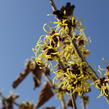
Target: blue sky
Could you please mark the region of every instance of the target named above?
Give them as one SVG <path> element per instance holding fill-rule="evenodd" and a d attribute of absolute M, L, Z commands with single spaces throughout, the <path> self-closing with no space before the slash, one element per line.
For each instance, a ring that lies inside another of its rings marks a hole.
<path fill-rule="evenodd" d="M 19 94 L 21 94 L 21 101 L 24 100 L 28 100 L 36 102 L 37 100 L 38 92 L 40 89 L 33 90 L 33 84 L 32 80 L 31 75 L 28 76 L 19 87 L 15 90 L 14 91 L 11 87 L 12 81 L 16 79 L 16 78 L 23 69 L 24 67 L 24 60 L 33 56 L 32 48 L 34 48 L 36 42 L 40 35 L 45 34 L 42 29 L 43 24 L 49 22 L 51 19 L 51 17 L 47 17 L 47 14 L 52 12 L 49 4 L 49 0 L 0 0 L 0 91 L 1 91 L 6 95 L 11 92 L 15 92 Z M 55 0 L 56 3 L 58 7 L 59 7 L 69 1 L 75 4 L 76 5 L 75 14 L 79 18 L 83 18 L 84 20 L 84 25 L 86 28 L 85 32 L 87 36 L 91 37 L 92 43 L 91 43 L 89 48 L 92 54 L 88 57 L 88 61 L 92 64 L 98 65 L 99 64 L 103 64 L 102 60 L 100 60 L 104 57 L 109 63 L 109 38 L 108 34 L 109 30 L 109 0 Z M 88 104 L 88 109 L 96 109 L 94 108 L 104 109 L 102 108 L 108 109 L 109 105 L 106 102 L 102 96 L 99 100 L 96 98 L 98 94 L 98 91 L 94 90 L 93 89 L 93 93 L 90 93 L 91 99 L 89 106 Z M 58 100 L 54 99 L 56 100 L 49 102 L 51 104 L 58 105 L 59 104 Z M 81 109 L 80 105 L 78 109 Z M 78 105 L 80 102 L 79 100 Z"/>

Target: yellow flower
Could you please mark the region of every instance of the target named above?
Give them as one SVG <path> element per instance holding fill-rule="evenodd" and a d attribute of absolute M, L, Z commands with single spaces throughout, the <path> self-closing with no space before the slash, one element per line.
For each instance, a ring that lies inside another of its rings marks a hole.
<path fill-rule="evenodd" d="M 66 91 L 67 93 L 70 91 L 73 93 L 71 94 L 78 93 L 79 97 L 80 96 L 84 95 L 82 94 L 89 91 L 90 85 L 90 75 L 87 73 L 90 72 L 87 63 L 81 61 L 79 57 L 78 57 L 76 53 L 75 48 L 72 42 L 75 41 L 76 45 L 77 45 L 78 49 L 84 58 L 90 54 L 88 53 L 90 53 L 88 49 L 86 49 L 86 44 L 88 43 L 88 39 L 85 34 L 84 32 L 84 28 L 81 22 L 78 21 L 74 15 L 70 15 L 68 18 L 60 19 L 56 18 L 56 21 L 51 23 L 56 25 L 53 27 L 49 27 L 50 31 L 45 29 L 46 23 L 43 28 L 43 30 L 48 34 L 41 38 L 41 39 L 36 46 L 36 48 L 34 51 L 36 55 L 36 60 L 47 64 L 52 69 L 54 69 L 54 65 L 55 67 L 56 65 L 55 70 L 51 70 L 55 73 L 55 80 L 59 82 L 59 87 L 64 90 L 68 90 Z M 51 67 L 50 63 L 53 63 Z"/>
<path fill-rule="evenodd" d="M 105 74 L 105 76 L 109 77 L 109 71 L 106 71 Z"/>
<path fill-rule="evenodd" d="M 108 94 L 109 88 L 109 79 L 107 79 L 104 77 L 101 78 L 95 81 L 95 83 L 94 83 L 96 88 L 100 89 L 100 93 L 101 92 L 99 96 L 99 97 L 105 95 L 105 96 L 109 96 L 109 92 Z"/>

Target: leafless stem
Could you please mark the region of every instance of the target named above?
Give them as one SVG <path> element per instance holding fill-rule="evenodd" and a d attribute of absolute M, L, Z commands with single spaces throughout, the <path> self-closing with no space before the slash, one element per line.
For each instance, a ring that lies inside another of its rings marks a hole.
<path fill-rule="evenodd" d="M 66 104 L 64 98 L 63 99 L 62 97 L 61 102 L 63 109 L 67 109 L 66 106 Z"/>
<path fill-rule="evenodd" d="M 50 3 L 53 11 L 56 11 L 57 10 L 56 6 L 54 2 L 54 0 L 50 0 Z"/>
<path fill-rule="evenodd" d="M 73 109 L 77 109 L 76 101 L 75 96 L 76 95 L 72 95 L 71 97 L 72 99 Z"/>
<path fill-rule="evenodd" d="M 55 89 L 55 85 L 54 87 L 52 80 L 48 77 L 50 76 L 45 75 L 45 78 L 49 83 L 52 88 Z"/>
<path fill-rule="evenodd" d="M 83 109 L 86 109 L 86 102 L 85 104 L 83 98 L 82 101 L 82 105 Z"/>

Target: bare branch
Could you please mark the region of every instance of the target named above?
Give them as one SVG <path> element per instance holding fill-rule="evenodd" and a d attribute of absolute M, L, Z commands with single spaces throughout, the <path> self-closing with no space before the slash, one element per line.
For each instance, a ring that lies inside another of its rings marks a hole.
<path fill-rule="evenodd" d="M 56 4 L 55 6 L 54 0 L 50 0 L 50 3 L 53 11 L 56 11 L 57 9 Z"/>
<path fill-rule="evenodd" d="M 75 95 L 70 96 L 72 97 L 72 99 L 73 109 L 77 109 L 76 101 L 75 96 Z"/>

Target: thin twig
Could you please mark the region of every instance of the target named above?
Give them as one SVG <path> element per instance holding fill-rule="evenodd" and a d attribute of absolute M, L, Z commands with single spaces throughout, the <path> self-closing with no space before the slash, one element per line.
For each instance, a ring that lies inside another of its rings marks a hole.
<path fill-rule="evenodd" d="M 48 77 L 50 76 L 44 75 L 47 82 L 48 81 L 50 85 L 53 89 L 55 89 L 55 85 L 54 87 L 52 80 Z"/>
<path fill-rule="evenodd" d="M 83 109 L 86 109 L 86 102 L 85 104 L 83 98 L 82 101 L 82 105 Z"/>
<path fill-rule="evenodd" d="M 75 96 L 76 95 L 72 95 L 71 97 L 72 99 L 73 109 L 77 109 L 76 101 Z"/>
<path fill-rule="evenodd" d="M 54 0 L 50 0 L 50 3 L 53 11 L 56 11 L 57 10 L 56 6 L 54 2 Z"/>
<path fill-rule="evenodd" d="M 66 106 L 66 104 L 64 98 L 63 99 L 62 97 L 61 102 L 63 109 L 67 109 Z"/>

